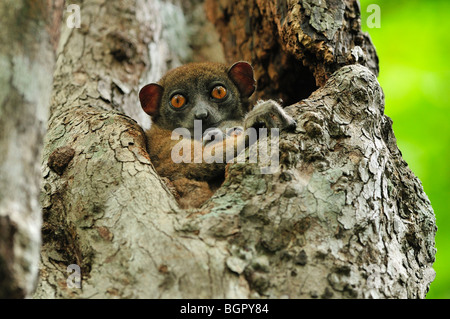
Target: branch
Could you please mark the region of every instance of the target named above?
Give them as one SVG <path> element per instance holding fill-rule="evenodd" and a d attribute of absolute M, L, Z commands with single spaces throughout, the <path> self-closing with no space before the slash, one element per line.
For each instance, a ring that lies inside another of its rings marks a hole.
<path fill-rule="evenodd" d="M 55 1 L 51 4 L 44 1 L 22 1 L 15 3 L 4 1 L 0 5 L 0 39 L 3 44 L 0 48 L 0 199 L 0 298 L 28 298 L 34 291 L 38 274 L 39 253 L 41 241 L 40 231 L 42 215 L 39 200 L 41 178 L 39 161 L 42 149 L 52 85 L 52 75 L 55 62 L 54 44 L 58 42 L 59 33 L 54 31 L 59 29 L 63 2 Z"/>

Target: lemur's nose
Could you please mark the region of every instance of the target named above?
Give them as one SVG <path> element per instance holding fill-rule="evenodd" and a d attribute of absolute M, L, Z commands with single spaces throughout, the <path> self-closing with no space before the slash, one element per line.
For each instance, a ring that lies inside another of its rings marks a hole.
<path fill-rule="evenodd" d="M 198 110 L 195 114 L 195 119 L 202 120 L 206 120 L 209 115 L 208 111 L 204 109 L 200 110 Z"/>

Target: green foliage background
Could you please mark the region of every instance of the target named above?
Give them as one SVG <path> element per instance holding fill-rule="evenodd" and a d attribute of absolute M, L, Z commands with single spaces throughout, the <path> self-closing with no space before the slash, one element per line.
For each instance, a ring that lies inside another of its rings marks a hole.
<path fill-rule="evenodd" d="M 395 134 L 404 159 L 415 174 L 421 181 L 436 214 L 438 229 L 436 240 L 437 253 L 434 268 L 437 274 L 436 279 L 431 285 L 427 298 L 439 299 L 450 298 L 450 216 L 447 211 L 450 206 L 450 133 L 450 65 L 449 61 L 450 43 L 450 0 L 360 0 L 361 5 L 363 30 L 369 32 L 380 59 L 380 70 L 379 81 L 385 93 L 386 101 L 385 113 L 393 119 Z M 371 3 L 379 5 L 381 16 L 381 28 L 370 28 L 368 22 L 372 21 L 374 11 L 367 12 Z"/>

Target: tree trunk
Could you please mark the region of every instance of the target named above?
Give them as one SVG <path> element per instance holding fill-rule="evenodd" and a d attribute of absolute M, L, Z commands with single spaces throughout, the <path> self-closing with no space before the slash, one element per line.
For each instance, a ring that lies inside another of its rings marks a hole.
<path fill-rule="evenodd" d="M 179 38 L 189 38 L 189 29 L 167 21 L 183 21 L 182 9 L 177 3 L 159 0 L 94 3 L 82 6 L 82 29 L 63 29 L 55 75 L 50 117 L 43 155 L 44 184 L 42 198 L 44 217 L 41 274 L 35 298 L 283 298 L 424 298 L 433 277 L 435 221 L 433 211 L 420 183 L 401 158 L 392 129 L 392 121 L 383 114 L 384 97 L 376 78 L 377 64 L 375 51 L 367 35 L 360 33 L 357 1 L 324 0 L 320 7 L 309 1 L 292 2 L 286 1 L 207 1 L 208 15 L 216 25 L 229 60 L 250 59 L 260 77 L 257 97 L 280 97 L 293 104 L 286 108 L 299 124 L 295 133 L 282 133 L 279 142 L 280 160 L 273 174 L 263 174 L 259 164 L 229 164 L 225 181 L 212 198 L 199 209 L 182 210 L 165 184 L 155 173 L 145 149 L 144 135 L 140 126 L 123 113 L 132 117 L 144 128 L 148 123 L 141 113 L 134 113 L 138 106 L 137 93 L 140 85 L 156 80 L 169 68 L 188 59 L 189 47 L 171 47 Z M 198 8 L 198 0 L 183 9 Z M 249 157 L 258 145 L 253 145 L 245 154 Z"/>
<path fill-rule="evenodd" d="M 358 63 L 367 67 L 378 76 L 378 58 L 369 36 L 361 31 L 360 9 L 358 0 L 339 0 L 265 1 L 257 0 L 241 1 L 237 0 L 225 1 L 206 0 L 206 8 L 208 16 L 215 24 L 221 36 L 222 43 L 227 54 L 226 58 L 231 61 L 242 59 L 252 62 L 258 81 L 259 98 L 282 98 L 287 104 L 291 104 L 309 96 L 317 88 L 323 86 L 333 72 L 346 65 Z"/>
<path fill-rule="evenodd" d="M 40 159 L 45 131 L 52 85 L 52 75 L 55 59 L 55 46 L 58 40 L 62 8 L 62 2 L 30 1 L 11 1 L 7 0 L 0 3 L 0 89 L 0 298 L 21 298 L 30 296 L 34 291 L 37 281 L 42 218 L 39 197 L 41 180 Z"/>

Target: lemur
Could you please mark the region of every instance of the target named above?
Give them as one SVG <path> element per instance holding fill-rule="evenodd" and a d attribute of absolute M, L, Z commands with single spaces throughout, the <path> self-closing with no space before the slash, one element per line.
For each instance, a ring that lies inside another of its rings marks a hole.
<path fill-rule="evenodd" d="M 278 103 L 272 100 L 260 101 L 249 111 L 249 99 L 256 89 L 256 83 L 252 66 L 246 62 L 237 62 L 230 67 L 220 63 L 205 62 L 188 64 L 169 71 L 159 82 L 146 85 L 140 91 L 139 96 L 142 108 L 152 118 L 152 126 L 147 132 L 147 150 L 158 174 L 169 179 L 179 195 L 179 202 L 182 207 L 198 207 L 213 194 L 215 180 L 224 175 L 227 160 L 237 155 L 235 151 L 244 143 L 249 143 L 249 135 L 244 133 L 248 128 L 257 127 L 292 129 L 296 127 L 296 122 L 283 109 Z M 174 147 L 182 150 L 184 146 L 188 146 L 181 163 L 173 159 Z M 173 139 L 173 131 L 181 131 L 190 136 L 181 141 Z M 227 149 L 225 144 L 231 141 L 233 147 Z M 215 161 L 210 158 L 216 159 L 223 156 L 223 161 Z"/>

